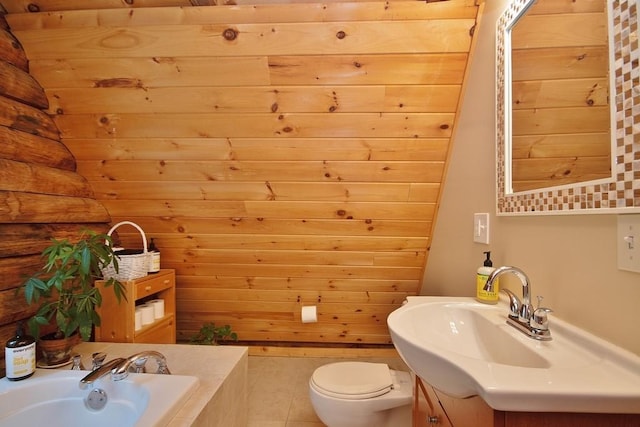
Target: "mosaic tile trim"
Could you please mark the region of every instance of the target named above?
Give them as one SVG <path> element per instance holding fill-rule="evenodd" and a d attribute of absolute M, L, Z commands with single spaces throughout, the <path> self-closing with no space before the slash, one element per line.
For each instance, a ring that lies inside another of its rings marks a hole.
<path fill-rule="evenodd" d="M 603 183 L 602 181 L 587 185 L 580 185 L 509 195 L 505 195 L 505 134 L 511 130 L 505 128 L 505 115 L 508 111 L 507 98 L 504 85 L 498 84 L 496 97 L 497 105 L 496 115 L 497 131 L 497 212 L 503 214 L 563 213 L 570 210 L 574 213 L 606 212 L 611 209 L 626 208 L 640 208 L 640 53 L 637 14 L 638 0 L 608 0 L 613 27 L 614 63 L 614 91 L 611 97 L 615 103 L 615 160 L 614 179 Z M 510 71 L 505 68 L 505 51 L 510 48 L 509 43 L 505 36 L 505 30 L 510 24 L 527 6 L 531 0 L 514 0 L 501 17 L 497 24 L 496 74 L 497 82 L 504 82 Z"/>

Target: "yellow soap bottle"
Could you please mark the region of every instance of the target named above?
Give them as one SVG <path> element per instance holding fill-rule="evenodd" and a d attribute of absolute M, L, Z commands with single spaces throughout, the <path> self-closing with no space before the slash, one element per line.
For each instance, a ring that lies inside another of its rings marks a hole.
<path fill-rule="evenodd" d="M 491 289 L 487 289 L 486 284 L 489 276 L 495 269 L 490 258 L 491 251 L 483 252 L 486 256 L 482 267 L 478 268 L 476 278 L 476 297 L 478 301 L 490 304 L 497 304 L 499 297 L 499 279 L 495 280 Z"/>

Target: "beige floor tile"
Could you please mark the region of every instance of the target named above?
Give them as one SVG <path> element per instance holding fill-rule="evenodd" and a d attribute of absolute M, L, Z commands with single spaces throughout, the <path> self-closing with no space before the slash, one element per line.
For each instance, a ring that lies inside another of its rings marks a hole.
<path fill-rule="evenodd" d="M 314 370 L 323 365 L 346 360 L 329 358 L 300 358 L 256 356 L 249 357 L 248 382 L 249 420 L 248 427 L 325 427 L 315 413 L 309 399 L 308 382 Z M 405 364 L 398 357 L 388 359 L 366 359 L 370 362 L 387 363 L 391 369 L 402 370 L 408 370 Z"/>

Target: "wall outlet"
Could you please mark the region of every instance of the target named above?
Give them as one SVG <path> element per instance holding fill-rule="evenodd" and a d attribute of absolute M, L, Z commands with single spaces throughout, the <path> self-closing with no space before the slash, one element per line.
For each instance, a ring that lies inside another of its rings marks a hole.
<path fill-rule="evenodd" d="M 636 214 L 630 215 L 617 215 L 617 259 L 618 269 L 627 271 L 640 272 L 640 215 Z"/>
<path fill-rule="evenodd" d="M 473 241 L 477 243 L 489 244 L 489 213 L 474 213 L 474 230 Z"/>

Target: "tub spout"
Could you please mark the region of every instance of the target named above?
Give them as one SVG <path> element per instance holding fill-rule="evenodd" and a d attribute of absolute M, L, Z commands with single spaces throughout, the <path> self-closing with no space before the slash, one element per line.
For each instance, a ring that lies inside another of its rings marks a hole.
<path fill-rule="evenodd" d="M 79 385 L 81 389 L 85 389 L 99 379 L 110 373 L 114 371 L 117 366 L 126 360 L 122 358 L 117 358 L 103 364 L 99 367 L 91 372 L 81 379 Z"/>

